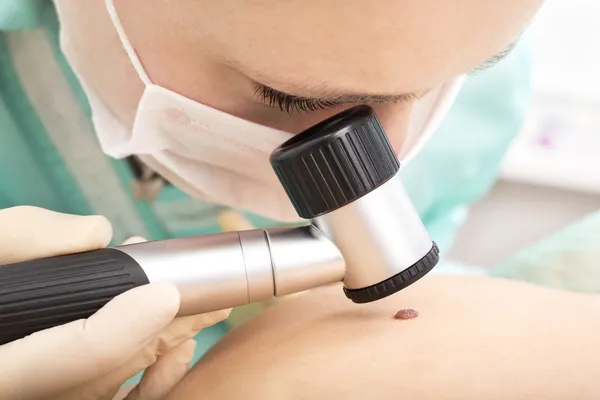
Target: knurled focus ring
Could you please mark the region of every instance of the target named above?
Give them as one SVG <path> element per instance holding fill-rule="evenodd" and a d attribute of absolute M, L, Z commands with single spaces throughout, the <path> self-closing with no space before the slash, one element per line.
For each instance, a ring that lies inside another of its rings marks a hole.
<path fill-rule="evenodd" d="M 397 292 L 409 286 L 424 276 L 433 269 L 439 260 L 439 248 L 434 241 L 432 249 L 419 261 L 403 271 L 392 277 L 384 281 L 368 287 L 359 289 L 348 289 L 344 288 L 344 292 L 346 296 L 355 303 L 367 303 L 379 300 Z"/>

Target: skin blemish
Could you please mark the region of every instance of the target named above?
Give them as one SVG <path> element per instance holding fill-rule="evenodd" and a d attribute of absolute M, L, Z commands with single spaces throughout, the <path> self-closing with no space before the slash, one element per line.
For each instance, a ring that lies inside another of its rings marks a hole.
<path fill-rule="evenodd" d="M 401 309 L 395 314 L 394 318 L 396 319 L 400 319 L 404 320 L 417 318 L 419 314 L 416 310 L 412 309 Z"/>

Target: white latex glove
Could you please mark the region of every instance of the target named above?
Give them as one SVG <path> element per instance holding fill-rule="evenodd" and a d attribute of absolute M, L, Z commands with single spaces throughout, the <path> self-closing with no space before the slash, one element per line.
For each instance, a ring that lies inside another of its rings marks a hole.
<path fill-rule="evenodd" d="M 148 367 L 141 381 L 128 395 L 127 399 L 160 399 L 186 374 L 196 345 L 192 338 L 203 328 L 214 324 L 228 317 L 229 310 L 188 317 L 174 318 L 179 307 L 179 294 L 173 285 L 146 285 L 129 291 L 115 298 L 91 317 L 39 332 L 25 338 L 0 346 L 0 399 L 78 399 L 112 399 L 126 380 Z M 111 226 L 105 218 L 94 216 L 85 217 L 61 214 L 33 207 L 17 207 L 0 210 L 0 265 L 63 254 L 92 250 L 106 246 L 112 235 Z"/>

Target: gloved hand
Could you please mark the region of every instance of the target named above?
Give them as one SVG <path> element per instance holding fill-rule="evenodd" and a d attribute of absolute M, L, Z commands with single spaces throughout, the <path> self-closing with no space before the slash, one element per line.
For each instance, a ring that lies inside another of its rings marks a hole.
<path fill-rule="evenodd" d="M 126 380 L 148 367 L 141 381 L 128 395 L 126 399 L 160 399 L 186 374 L 196 345 L 192 338 L 203 328 L 214 324 L 228 317 L 229 310 L 188 317 L 175 318 L 179 305 L 179 295 L 174 286 L 153 284 L 135 288 L 115 298 L 91 317 L 39 332 L 25 338 L 0 346 L 0 399 L 78 399 L 112 399 Z M 67 215 L 32 207 L 16 207 L 0 210 L 0 265 L 63 254 L 91 250 L 103 247 L 109 243 L 112 232 L 109 222 L 104 217 Z"/>

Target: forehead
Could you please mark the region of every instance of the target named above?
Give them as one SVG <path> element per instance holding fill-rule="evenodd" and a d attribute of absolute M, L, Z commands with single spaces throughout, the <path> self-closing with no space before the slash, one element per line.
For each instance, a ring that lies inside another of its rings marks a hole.
<path fill-rule="evenodd" d="M 517 35 L 539 7 L 541 0 L 376 0 L 257 0 L 251 1 L 233 0 L 218 2 L 207 0 L 195 4 L 188 2 L 187 14 L 198 16 L 197 23 L 190 33 L 203 43 L 204 49 L 254 79 L 282 90 L 288 87 L 318 87 L 334 82 L 343 90 L 361 92 L 368 90 L 382 93 L 413 91 L 429 88 L 471 68 L 505 47 Z"/>

